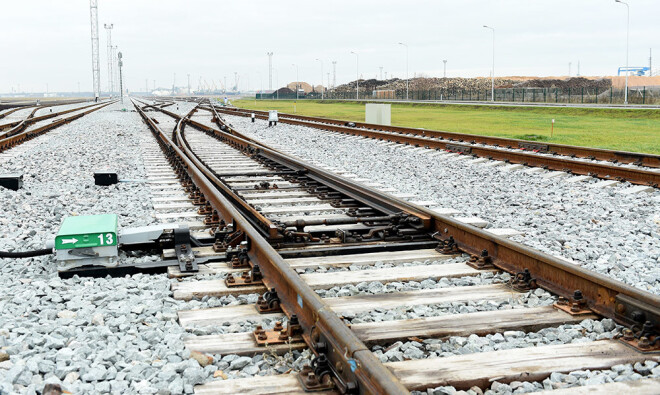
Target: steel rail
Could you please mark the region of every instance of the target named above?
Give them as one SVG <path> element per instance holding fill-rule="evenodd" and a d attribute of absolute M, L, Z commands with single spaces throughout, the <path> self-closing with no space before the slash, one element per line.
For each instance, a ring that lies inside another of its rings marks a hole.
<path fill-rule="evenodd" d="M 349 374 L 359 382 L 358 389 L 360 393 L 387 394 L 408 394 L 407 390 L 342 321 L 334 312 L 301 278 L 284 260 L 237 209 L 217 189 L 217 180 L 210 179 L 199 168 L 202 164 L 195 158 L 185 145 L 179 147 L 134 102 L 135 107 L 148 125 L 161 142 L 168 155 L 180 161 L 188 176 L 225 220 L 234 224 L 236 228 L 246 233 L 250 239 L 248 255 L 251 261 L 258 263 L 264 276 L 267 287 L 277 289 L 283 311 L 290 317 L 296 314 L 303 329 L 303 338 L 313 351 L 321 342 L 325 342 L 332 369 L 344 372 L 343 378 Z M 180 139 L 185 117 L 181 117 L 177 123 L 175 134 L 176 139 Z"/>
<path fill-rule="evenodd" d="M 396 133 L 332 124 L 312 122 L 303 120 L 280 117 L 279 122 L 309 127 L 352 135 L 368 137 L 384 141 L 389 141 L 419 147 L 423 147 L 441 150 L 445 150 L 512 163 L 516 163 L 559 171 L 570 171 L 575 174 L 588 175 L 610 180 L 624 180 L 635 184 L 656 186 L 660 185 L 660 172 L 648 170 L 629 168 L 620 166 L 582 161 L 563 157 L 539 155 L 523 151 L 510 151 L 445 140 L 439 140 L 430 137 L 412 136 Z M 250 116 L 250 111 L 242 112 L 218 108 L 219 112 L 242 116 Z M 254 114 L 261 119 L 267 119 L 267 115 Z M 199 107 L 203 109 L 210 110 L 205 107 Z"/>
<path fill-rule="evenodd" d="M 5 138 L 0 139 L 0 152 L 31 139 L 50 130 L 70 122 L 90 113 L 114 103 L 116 101 L 109 101 L 111 102 L 96 104 L 89 106 L 83 107 L 83 109 L 95 106 L 95 107 L 75 115 L 55 121 L 49 124 L 43 125 L 35 129 L 21 132 Z M 77 111 L 82 110 L 78 108 Z M 50 119 L 50 114 L 48 114 Z"/>
<path fill-rule="evenodd" d="M 280 113 L 279 116 L 287 119 L 292 119 L 332 125 L 345 126 L 349 122 L 353 123 L 356 128 L 360 128 L 406 134 L 431 138 L 440 138 L 473 144 L 481 144 L 506 147 L 515 147 L 532 150 L 536 147 L 541 147 L 549 153 L 571 157 L 579 157 L 588 159 L 635 164 L 648 167 L 660 168 L 660 155 L 577 146 L 492 136 L 488 136 L 454 132 L 430 130 L 418 128 L 395 126 L 373 124 L 319 117 L 303 116 L 294 114 Z M 262 116 L 267 116 L 268 112 L 264 111 L 225 107 L 215 107 L 223 113 L 243 113 L 247 114 L 254 113 Z"/>
<path fill-rule="evenodd" d="M 37 101 L 31 102 L 0 102 L 0 110 L 10 108 L 11 110 L 4 113 L 0 114 L 0 118 L 2 118 L 6 115 L 18 110 L 33 106 L 42 107 L 53 107 L 63 105 L 73 104 L 77 103 L 88 102 L 92 99 L 75 99 L 73 100 L 56 100 L 41 104 L 37 104 Z"/>
<path fill-rule="evenodd" d="M 33 110 L 29 116 L 22 120 L 12 123 L 14 126 L 8 131 L 0 134 L 0 138 L 9 137 L 23 130 L 31 124 L 62 115 L 73 112 L 78 111 L 89 108 L 99 105 L 99 103 L 93 104 L 81 107 L 43 115 L 34 117 L 34 114 L 39 110 L 46 107 L 38 107 Z M 4 125 L 0 125 L 0 127 L 4 126 Z M 4 124 L 7 125 L 11 124 Z"/>
<path fill-rule="evenodd" d="M 576 290 L 580 290 L 591 309 L 601 315 L 613 319 L 622 324 L 638 324 L 635 319 L 635 311 L 642 311 L 646 318 L 652 321 L 656 329 L 660 331 L 660 296 L 643 291 L 601 274 L 580 267 L 561 259 L 502 237 L 496 236 L 483 230 L 463 223 L 451 217 L 438 214 L 426 208 L 401 201 L 390 195 L 391 201 L 399 201 L 404 206 L 408 206 L 411 214 L 421 213 L 432 220 L 430 229 L 437 239 L 446 241 L 451 237 L 462 251 L 479 256 L 485 250 L 491 258 L 494 266 L 513 274 L 518 274 L 528 269 L 538 285 L 558 295 L 570 299 Z M 275 150 L 242 134 L 216 116 L 217 121 L 230 135 L 242 138 L 266 149 Z M 384 195 L 384 193 L 345 179 L 346 186 L 370 193 Z M 633 309 L 629 301 L 638 308 Z M 313 166 L 299 162 L 304 166 Z M 222 133 L 219 129 L 215 134 Z"/>

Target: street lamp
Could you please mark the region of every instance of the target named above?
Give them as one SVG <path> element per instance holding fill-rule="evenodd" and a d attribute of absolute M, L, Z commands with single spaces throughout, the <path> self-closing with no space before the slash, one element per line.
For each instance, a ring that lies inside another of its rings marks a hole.
<path fill-rule="evenodd" d="M 355 55 L 356 55 L 356 100 L 359 100 L 359 56 L 357 52 L 353 51 L 350 52 Z"/>
<path fill-rule="evenodd" d="M 299 92 L 298 83 L 299 85 L 298 78 L 298 66 L 296 64 L 292 64 L 296 69 L 296 100 L 298 100 L 299 96 Z"/>
<path fill-rule="evenodd" d="M 409 88 L 408 69 L 408 45 L 404 43 L 400 42 L 397 44 L 405 46 L 406 50 L 406 100 L 408 100 L 409 96 Z"/>
<path fill-rule="evenodd" d="M 491 85 L 491 101 L 495 101 L 494 90 L 494 78 L 495 56 L 495 29 L 486 25 L 483 25 L 483 27 L 491 30 L 492 32 L 493 38 L 492 53 L 492 66 Z"/>
<path fill-rule="evenodd" d="M 628 67 L 628 61 L 629 55 L 628 57 L 629 49 L 629 7 L 628 3 L 625 2 L 620 0 L 615 0 L 615 2 L 623 4 L 627 7 L 627 24 L 626 47 L 626 64 L 625 85 L 625 89 L 624 104 L 628 104 L 628 76 L 629 72 Z"/>
<path fill-rule="evenodd" d="M 316 61 L 319 61 L 321 64 L 321 86 L 322 100 L 324 99 L 324 95 L 323 78 L 323 61 L 317 58 Z"/>

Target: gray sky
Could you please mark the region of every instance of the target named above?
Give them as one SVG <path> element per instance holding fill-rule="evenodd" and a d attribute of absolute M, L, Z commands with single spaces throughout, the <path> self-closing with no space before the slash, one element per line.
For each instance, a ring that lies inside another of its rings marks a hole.
<path fill-rule="evenodd" d="M 324 73 L 331 72 L 331 61 L 337 60 L 337 84 L 356 79 L 356 59 L 351 50 L 359 52 L 359 71 L 363 78 L 374 78 L 382 65 L 389 76 L 404 77 L 406 66 L 405 47 L 396 44 L 401 41 L 409 44 L 409 75 L 422 73 L 429 76 L 442 76 L 442 60 L 447 59 L 447 76 L 489 76 L 491 64 L 491 32 L 481 26 L 486 24 L 496 28 L 496 75 L 567 75 L 569 61 L 575 76 L 579 60 L 582 75 L 615 75 L 618 66 L 625 66 L 626 26 L 626 7 L 611 0 L 562 0 L 344 1 L 251 1 L 99 0 L 99 29 L 101 60 L 101 87 L 107 88 L 106 32 L 103 23 L 114 23 L 113 41 L 125 55 L 125 84 L 132 90 L 144 90 L 146 77 L 151 86 L 171 87 L 174 72 L 178 86 L 187 85 L 186 74 L 190 74 L 193 90 L 197 87 L 199 77 L 220 82 L 225 76 L 230 83 L 236 70 L 241 76 L 240 88 L 245 90 L 248 78 L 251 89 L 268 88 L 268 51 L 274 52 L 273 61 L 279 85 L 295 80 L 296 72 L 291 63 L 298 63 L 300 80 L 318 84 L 321 77 L 319 58 L 324 61 Z M 89 4 L 88 0 L 4 0 L 0 14 L 0 51 L 0 93 L 19 87 L 25 91 L 44 91 L 48 82 L 50 91 L 76 91 L 79 81 L 83 90 L 90 91 L 92 85 Z M 660 67 L 660 0 L 630 0 L 630 66 L 648 66 L 649 49 L 653 47 Z"/>

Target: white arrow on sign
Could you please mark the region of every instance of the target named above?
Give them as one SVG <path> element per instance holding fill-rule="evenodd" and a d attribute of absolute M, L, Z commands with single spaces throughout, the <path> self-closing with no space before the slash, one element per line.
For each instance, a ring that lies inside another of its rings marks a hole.
<path fill-rule="evenodd" d="M 62 239 L 62 244 L 73 244 L 77 242 L 79 240 L 75 238 L 70 238 L 72 239 Z"/>

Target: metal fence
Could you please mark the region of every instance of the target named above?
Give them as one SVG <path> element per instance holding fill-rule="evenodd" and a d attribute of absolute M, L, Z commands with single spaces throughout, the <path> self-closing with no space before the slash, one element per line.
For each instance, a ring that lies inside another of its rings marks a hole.
<path fill-rule="evenodd" d="M 500 102 L 560 103 L 611 104 L 624 104 L 625 89 L 565 88 L 501 88 L 495 90 L 495 101 Z M 491 89 L 480 90 L 468 89 L 430 89 L 428 90 L 410 90 L 407 97 L 412 101 L 492 101 Z M 637 87 L 628 89 L 628 103 L 633 104 L 660 104 L 660 87 Z M 335 100 L 356 100 L 356 92 L 343 92 L 329 91 L 324 94 L 324 99 Z M 283 95 L 269 94 L 257 94 L 256 99 L 296 99 L 295 93 Z M 384 100 L 374 95 L 372 91 L 360 90 L 358 100 Z M 394 98 L 389 100 L 406 100 L 406 89 L 394 90 Z M 317 92 L 311 92 L 297 99 L 321 99 L 321 94 Z"/>

